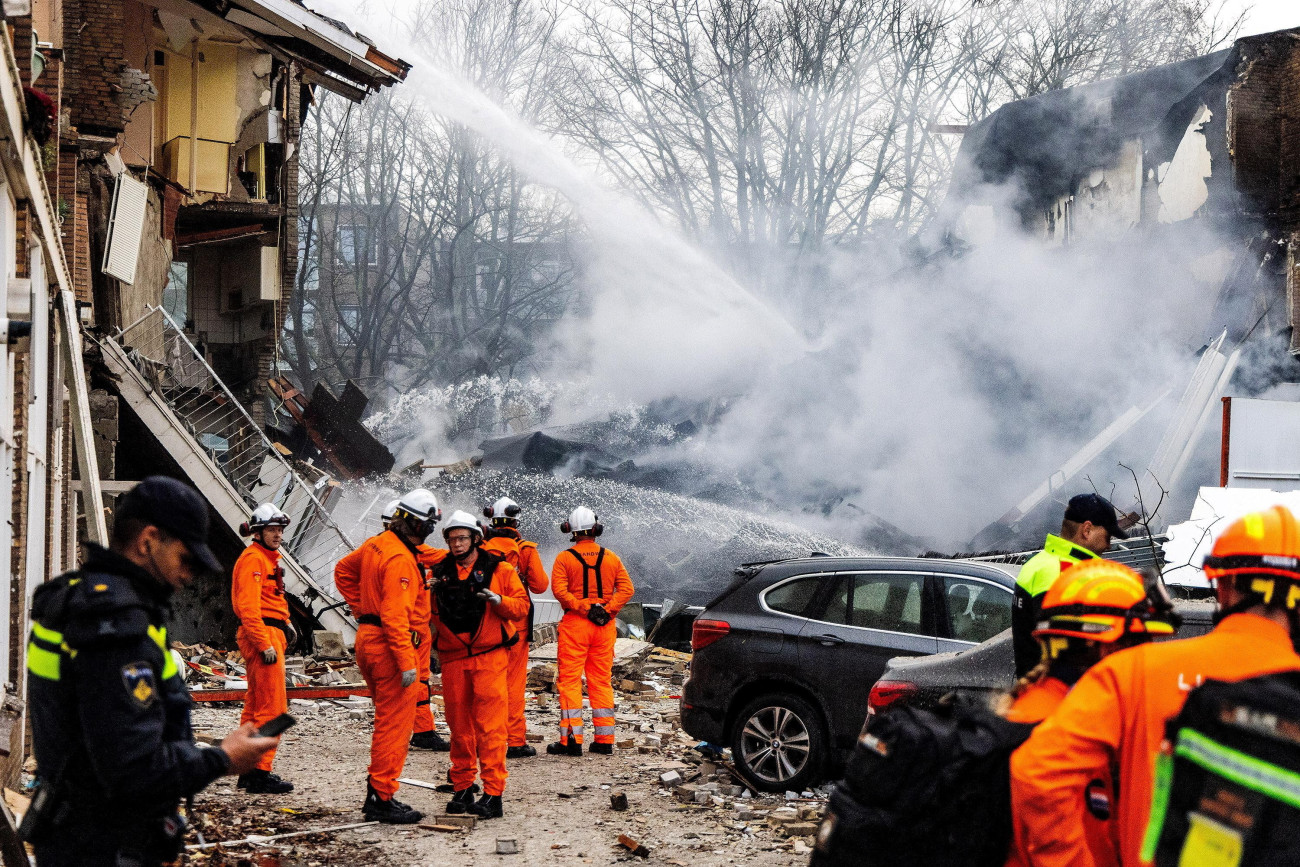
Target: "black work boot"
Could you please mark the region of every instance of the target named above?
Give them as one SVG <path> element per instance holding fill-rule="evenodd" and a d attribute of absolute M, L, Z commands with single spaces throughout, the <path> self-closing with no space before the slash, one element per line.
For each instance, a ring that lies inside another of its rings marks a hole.
<path fill-rule="evenodd" d="M 399 825 L 414 824 L 418 822 L 423 818 L 423 814 L 393 799 L 383 799 L 372 787 L 368 786 L 368 793 L 362 808 L 363 817 L 368 821 L 377 821 L 382 823 Z"/>
<path fill-rule="evenodd" d="M 475 805 L 474 800 L 475 788 L 469 788 L 455 792 L 452 798 L 448 803 L 446 807 L 446 813 L 451 814 L 464 814 L 471 811 Z"/>
<path fill-rule="evenodd" d="M 530 745 L 521 745 L 519 746 L 509 746 L 506 752 L 506 758 L 511 759 L 535 757 L 537 754 L 536 750 Z"/>
<path fill-rule="evenodd" d="M 563 742 L 556 742 L 548 745 L 546 749 L 547 754 L 574 757 L 580 757 L 582 754 L 582 747 L 581 743 L 571 741 L 567 743 Z"/>
<path fill-rule="evenodd" d="M 426 732 L 418 732 L 413 734 L 409 746 L 414 749 L 428 750 L 440 752 L 449 752 L 450 744 L 433 729 Z"/>
<path fill-rule="evenodd" d="M 293 784 L 268 771 L 260 769 L 255 769 L 244 774 L 240 775 L 237 781 L 237 787 L 245 789 L 251 794 L 285 794 L 294 791 Z"/>
<path fill-rule="evenodd" d="M 613 755 L 613 744 L 596 742 L 591 745 L 588 749 L 589 753 L 603 755 Z"/>
<path fill-rule="evenodd" d="M 503 807 L 502 796 L 485 794 L 469 808 L 471 813 L 482 819 L 499 818 L 503 816 Z"/>

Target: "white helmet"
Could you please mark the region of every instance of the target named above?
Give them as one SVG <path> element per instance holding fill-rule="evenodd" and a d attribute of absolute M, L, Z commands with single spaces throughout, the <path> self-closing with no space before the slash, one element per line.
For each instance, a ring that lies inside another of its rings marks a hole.
<path fill-rule="evenodd" d="M 594 512 L 586 506 L 579 506 L 572 510 L 568 520 L 559 525 L 561 532 L 567 534 L 588 533 L 593 536 L 600 536 L 603 532 L 603 526 Z"/>
<path fill-rule="evenodd" d="M 473 516 L 463 510 L 456 510 L 442 527 L 442 533 L 445 540 L 452 529 L 469 529 L 481 541 L 483 532 L 481 527 Z"/>
<path fill-rule="evenodd" d="M 394 499 L 385 506 L 381 514 L 381 522 L 386 526 L 393 518 L 400 504 L 400 499 Z"/>
<path fill-rule="evenodd" d="M 434 523 L 442 519 L 442 515 L 436 497 L 431 491 L 423 488 L 417 488 L 402 496 L 399 500 L 393 514 L 393 518 L 403 513 L 418 520 Z"/>
<path fill-rule="evenodd" d="M 248 521 L 240 525 L 240 534 L 246 537 L 252 535 L 258 531 L 270 526 L 287 527 L 290 523 L 290 517 L 272 503 L 264 503 L 256 508 Z"/>
<path fill-rule="evenodd" d="M 483 510 L 484 517 L 492 519 L 494 525 L 505 524 L 513 525 L 522 510 L 516 502 L 507 497 L 502 497 L 489 507 Z"/>

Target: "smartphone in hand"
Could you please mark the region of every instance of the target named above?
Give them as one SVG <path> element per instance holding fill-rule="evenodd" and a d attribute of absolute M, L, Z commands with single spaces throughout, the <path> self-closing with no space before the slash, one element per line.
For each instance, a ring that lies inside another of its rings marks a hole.
<path fill-rule="evenodd" d="M 279 735 L 297 723 L 297 719 L 288 713 L 283 713 L 259 727 L 254 734 L 259 737 L 274 737 Z"/>

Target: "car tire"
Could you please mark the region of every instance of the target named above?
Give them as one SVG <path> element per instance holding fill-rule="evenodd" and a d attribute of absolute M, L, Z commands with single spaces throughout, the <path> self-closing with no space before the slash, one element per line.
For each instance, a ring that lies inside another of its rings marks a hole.
<path fill-rule="evenodd" d="M 755 698 L 747 703 L 736 717 L 731 734 L 732 757 L 736 768 L 754 790 L 767 792 L 802 791 L 821 782 L 827 756 L 827 737 L 819 713 L 804 699 L 788 693 L 769 693 Z"/>

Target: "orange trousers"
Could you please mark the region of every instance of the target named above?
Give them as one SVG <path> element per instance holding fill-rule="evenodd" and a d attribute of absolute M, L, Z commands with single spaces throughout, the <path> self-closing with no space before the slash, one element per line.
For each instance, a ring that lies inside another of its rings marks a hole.
<path fill-rule="evenodd" d="M 240 722 L 250 722 L 259 727 L 288 710 L 285 673 L 286 636 L 279 628 L 266 627 L 277 654 L 276 662 L 268 665 L 262 661 L 261 652 L 264 648 L 256 648 L 242 625 L 237 631 L 237 644 L 245 660 L 248 687 Z M 271 771 L 276 750 L 272 749 L 263 754 L 257 765 L 258 770 Z"/>
<path fill-rule="evenodd" d="M 527 729 L 525 716 L 529 645 L 525 639 L 526 625 L 520 631 L 520 640 L 507 649 L 507 677 L 509 720 L 508 729 L 508 745 L 512 747 L 527 745 Z"/>
<path fill-rule="evenodd" d="M 507 777 L 505 755 L 507 747 L 508 709 L 507 686 L 507 653 L 503 647 L 484 654 L 443 663 L 442 678 L 445 718 L 451 731 L 450 754 L 451 763 L 450 780 L 456 791 L 471 787 L 476 776 L 481 776 L 484 792 L 489 795 L 502 795 Z"/>
<path fill-rule="evenodd" d="M 355 646 L 357 664 L 370 690 L 375 707 L 370 764 L 368 769 L 370 784 L 383 799 L 391 799 L 399 789 L 397 778 L 401 776 L 408 750 L 421 685 L 418 679 L 409 687 L 403 688 L 401 684 L 401 671 L 380 627 L 362 623 L 358 629 Z"/>
<path fill-rule="evenodd" d="M 429 629 L 418 630 L 420 637 L 420 646 L 416 648 L 417 682 L 421 687 L 417 701 L 413 729 L 416 733 L 434 731 L 435 719 L 431 704 L 431 667 L 432 635 Z"/>
<path fill-rule="evenodd" d="M 583 715 L 582 676 L 586 675 L 588 696 L 590 701 L 595 743 L 613 744 L 615 739 L 614 698 L 611 680 L 615 641 L 617 637 L 616 624 L 612 621 L 603 626 L 597 626 L 581 614 L 571 611 L 565 614 L 559 625 L 557 685 L 560 709 L 560 743 L 583 743 Z"/>

